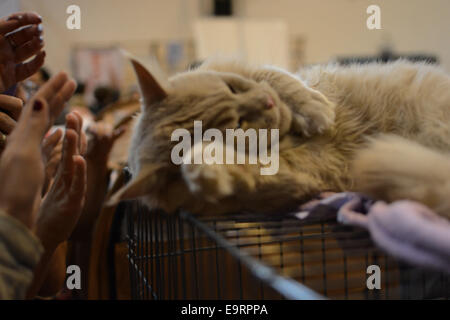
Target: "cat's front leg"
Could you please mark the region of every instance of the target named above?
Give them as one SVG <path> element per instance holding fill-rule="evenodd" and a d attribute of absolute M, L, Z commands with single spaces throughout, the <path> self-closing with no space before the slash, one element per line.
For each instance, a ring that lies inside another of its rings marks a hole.
<path fill-rule="evenodd" d="M 286 166 L 275 175 L 260 175 L 261 166 L 245 164 L 240 165 L 200 164 L 182 164 L 181 169 L 183 178 L 190 192 L 203 200 L 201 212 L 213 213 L 217 214 L 222 213 L 243 211 L 265 213 L 279 212 L 293 207 L 321 190 L 326 189 L 326 185 L 318 178 L 305 173 L 288 170 Z"/>
<path fill-rule="evenodd" d="M 255 187 L 255 181 L 250 174 L 241 167 L 233 165 L 219 164 L 191 164 L 181 164 L 181 171 L 183 179 L 191 193 L 202 196 L 210 202 L 215 202 L 232 195 L 237 192 L 248 191 Z"/>
<path fill-rule="evenodd" d="M 254 188 L 256 182 L 253 176 L 253 168 L 246 170 L 243 165 L 226 164 L 225 154 L 232 152 L 234 155 L 234 147 L 222 144 L 218 144 L 215 148 L 222 148 L 222 154 L 223 158 L 213 161 L 206 161 L 207 157 L 210 160 L 205 151 L 208 143 L 202 142 L 193 145 L 187 154 L 183 158 L 183 162 L 180 167 L 182 177 L 191 194 L 199 195 L 211 202 L 215 202 L 235 194 L 240 191 L 248 191 Z M 200 163 L 196 163 L 195 159 L 201 159 Z"/>
<path fill-rule="evenodd" d="M 308 90 L 292 92 L 290 97 L 285 99 L 291 102 L 287 104 L 291 109 L 293 117 L 292 126 L 292 130 L 295 132 L 300 133 L 306 136 L 311 136 L 316 134 L 320 134 L 329 129 L 333 126 L 335 118 L 335 106 L 323 95 L 319 92 L 311 89 Z"/>
<path fill-rule="evenodd" d="M 335 105 L 331 102 L 320 92 L 309 87 L 299 79 L 284 71 L 275 68 L 267 67 L 258 70 L 254 75 L 255 80 L 260 81 L 266 81 L 277 93 L 280 98 L 292 112 L 292 130 L 297 133 L 307 136 L 311 136 L 316 134 L 320 134 L 332 127 L 335 119 Z"/>

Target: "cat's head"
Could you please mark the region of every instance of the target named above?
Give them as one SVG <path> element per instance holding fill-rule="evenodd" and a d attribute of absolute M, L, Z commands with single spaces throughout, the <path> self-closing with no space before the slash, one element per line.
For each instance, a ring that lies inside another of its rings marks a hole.
<path fill-rule="evenodd" d="M 209 64 L 205 64 L 200 68 L 182 73 L 168 79 L 161 77 L 161 72 L 152 72 L 136 59 L 130 58 L 138 79 L 142 97 L 142 109 L 135 126 L 129 152 L 129 166 L 133 176 L 132 181 L 114 195 L 111 201 L 115 203 L 121 200 L 135 198 L 150 194 L 158 195 L 168 191 L 167 188 L 176 181 L 181 182 L 179 166 L 171 162 L 171 150 L 178 143 L 171 141 L 172 132 L 180 128 L 187 129 L 193 138 L 194 121 L 202 121 L 203 132 L 208 129 L 215 128 L 225 133 L 225 129 L 279 129 L 280 138 L 288 132 L 291 120 L 289 108 L 283 103 L 274 89 L 266 82 L 257 82 L 245 76 L 246 72 L 226 72 L 217 70 Z M 238 68 L 238 64 L 234 64 L 234 69 Z"/>

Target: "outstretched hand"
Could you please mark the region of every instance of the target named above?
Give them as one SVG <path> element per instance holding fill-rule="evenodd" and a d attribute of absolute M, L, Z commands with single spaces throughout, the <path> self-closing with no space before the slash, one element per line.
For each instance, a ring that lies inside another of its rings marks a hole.
<path fill-rule="evenodd" d="M 43 142 L 42 147 L 45 169 L 45 181 L 43 191 L 43 195 L 46 194 L 55 176 L 62 157 L 63 145 L 62 134 L 63 136 L 62 130 L 58 129 L 45 138 Z M 77 133 L 78 139 L 79 154 L 84 156 L 87 146 L 87 139 L 85 134 L 82 129 L 82 117 L 76 112 L 72 112 L 66 116 L 66 129 L 73 129 Z"/>
<path fill-rule="evenodd" d="M 42 26 L 39 24 L 43 21 L 40 16 L 34 13 L 15 13 L 7 18 L 0 20 L 0 93 L 4 92 L 18 82 L 27 78 L 38 71 L 44 62 L 46 52 L 42 50 L 44 43 L 42 36 Z M 34 56 L 30 61 L 24 61 Z"/>
<path fill-rule="evenodd" d="M 95 222 L 101 210 L 107 190 L 108 184 L 108 168 L 107 164 L 109 155 L 116 140 L 121 137 L 125 131 L 125 126 L 115 129 L 107 123 L 101 122 L 97 122 L 90 125 L 87 131 L 91 135 L 86 154 L 86 160 L 88 164 L 88 182 L 85 205 L 82 212 L 77 225 L 71 237 L 72 240 L 79 241 L 90 239 Z"/>
<path fill-rule="evenodd" d="M 0 207 L 4 212 L 13 216 L 30 228 L 35 227 L 36 215 L 41 202 L 41 195 L 44 178 L 44 167 L 41 149 L 41 144 L 44 136 L 56 117 L 61 111 L 64 105 L 72 95 L 76 86 L 73 80 L 69 80 L 65 73 L 58 73 L 47 82 L 26 105 L 16 127 L 8 138 L 7 144 L 0 162 L 0 180 L 7 188 L 0 188 Z"/>
<path fill-rule="evenodd" d="M 87 171 L 85 159 L 81 156 L 82 151 L 81 136 L 82 119 L 73 112 L 66 117 L 66 131 L 63 143 L 62 158 L 53 184 L 44 199 L 40 209 L 36 226 L 36 234 L 40 239 L 46 249 L 51 250 L 55 248 L 62 242 L 68 239 L 72 232 L 77 222 L 84 204 L 84 200 L 86 191 L 86 173 Z"/>
<path fill-rule="evenodd" d="M 96 122 L 91 124 L 87 131 L 93 137 L 89 142 L 86 157 L 91 161 L 98 163 L 103 163 L 106 165 L 107 160 L 115 142 L 125 133 L 125 126 L 120 127 L 115 129 L 109 124 L 105 122 Z"/>

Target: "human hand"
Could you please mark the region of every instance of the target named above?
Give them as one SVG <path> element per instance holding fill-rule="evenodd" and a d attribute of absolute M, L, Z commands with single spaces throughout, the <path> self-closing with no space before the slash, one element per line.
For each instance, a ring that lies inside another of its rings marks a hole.
<path fill-rule="evenodd" d="M 41 150 L 41 141 L 56 117 L 75 90 L 75 83 L 67 77 L 66 73 L 59 73 L 48 81 L 36 94 L 25 107 L 15 129 L 9 137 L 0 162 L 0 179 L 5 187 L 0 190 L 0 207 L 4 212 L 13 216 L 30 228 L 33 228 L 36 220 L 36 214 L 41 201 L 41 192 L 44 179 L 44 167 Z"/>
<path fill-rule="evenodd" d="M 62 154 L 62 146 L 63 140 L 61 139 L 63 135 L 62 130 L 58 128 L 54 132 L 47 136 L 45 138 L 42 144 L 42 152 L 45 170 L 45 180 L 42 192 L 43 196 L 46 194 L 56 174 L 58 166 L 61 160 Z"/>
<path fill-rule="evenodd" d="M 60 243 L 68 239 L 72 232 L 77 222 L 84 204 L 86 189 L 86 173 L 87 171 L 85 159 L 80 155 L 83 147 L 80 141 L 82 122 L 81 118 L 74 113 L 69 113 L 66 118 L 66 131 L 63 144 L 62 157 L 55 179 L 44 199 L 39 211 L 38 218 L 36 225 L 36 233 L 47 250 L 52 250 L 57 247 Z"/>
<path fill-rule="evenodd" d="M 91 135 L 91 139 L 89 141 L 86 156 L 86 158 L 93 162 L 97 164 L 101 163 L 106 165 L 108 158 L 114 144 L 124 133 L 126 128 L 124 126 L 114 129 L 109 123 L 103 122 L 96 122 L 91 124 L 87 131 Z"/>
<path fill-rule="evenodd" d="M 91 135 L 88 145 L 88 150 L 86 154 L 86 160 L 88 164 L 88 179 L 87 194 L 85 204 L 77 225 L 70 240 L 83 242 L 90 238 L 92 233 L 92 229 L 101 210 L 108 186 L 108 171 L 107 162 L 109 154 L 114 143 L 125 131 L 125 127 L 114 130 L 113 127 L 104 122 L 98 122 L 92 124 L 87 130 Z"/>
<path fill-rule="evenodd" d="M 44 195 L 47 191 L 55 175 L 62 156 L 62 146 L 63 142 L 61 138 L 63 134 L 61 130 L 57 129 L 51 134 L 45 138 L 42 145 L 42 149 L 46 175 L 43 191 Z M 72 112 L 66 116 L 66 127 L 73 130 L 77 133 L 79 144 L 78 148 L 81 155 L 85 155 L 87 147 L 87 141 L 85 133 L 82 130 L 82 117 L 76 112 Z"/>
<path fill-rule="evenodd" d="M 41 17 L 34 13 L 16 13 L 5 19 L 0 19 L 0 92 L 4 92 L 18 82 L 27 78 L 39 70 L 39 68 L 43 65 L 45 57 L 45 51 L 41 51 L 44 45 L 42 34 Z M 29 62 L 24 61 L 34 56 Z"/>
<path fill-rule="evenodd" d="M 79 154 L 84 156 L 86 154 L 87 146 L 87 139 L 86 135 L 82 129 L 83 125 L 83 119 L 79 113 L 75 111 L 73 111 L 66 115 L 66 128 L 73 129 L 77 134 L 79 138 L 78 141 L 78 150 Z"/>

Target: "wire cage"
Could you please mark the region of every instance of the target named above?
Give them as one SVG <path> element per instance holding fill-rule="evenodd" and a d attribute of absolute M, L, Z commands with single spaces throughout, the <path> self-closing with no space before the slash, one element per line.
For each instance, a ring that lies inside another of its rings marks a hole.
<path fill-rule="evenodd" d="M 158 210 L 148 210 L 137 201 L 123 203 L 126 220 L 130 277 L 132 299 L 349 299 L 448 299 L 450 294 L 449 274 L 422 269 L 402 263 L 388 256 L 375 247 L 367 231 L 339 224 L 336 219 L 323 217 L 312 219 L 300 220 L 290 215 L 273 215 L 269 216 L 241 214 L 213 217 L 197 217 L 182 211 L 172 216 Z M 367 268 L 372 265 L 379 266 L 381 273 L 380 289 L 369 289 Z"/>

